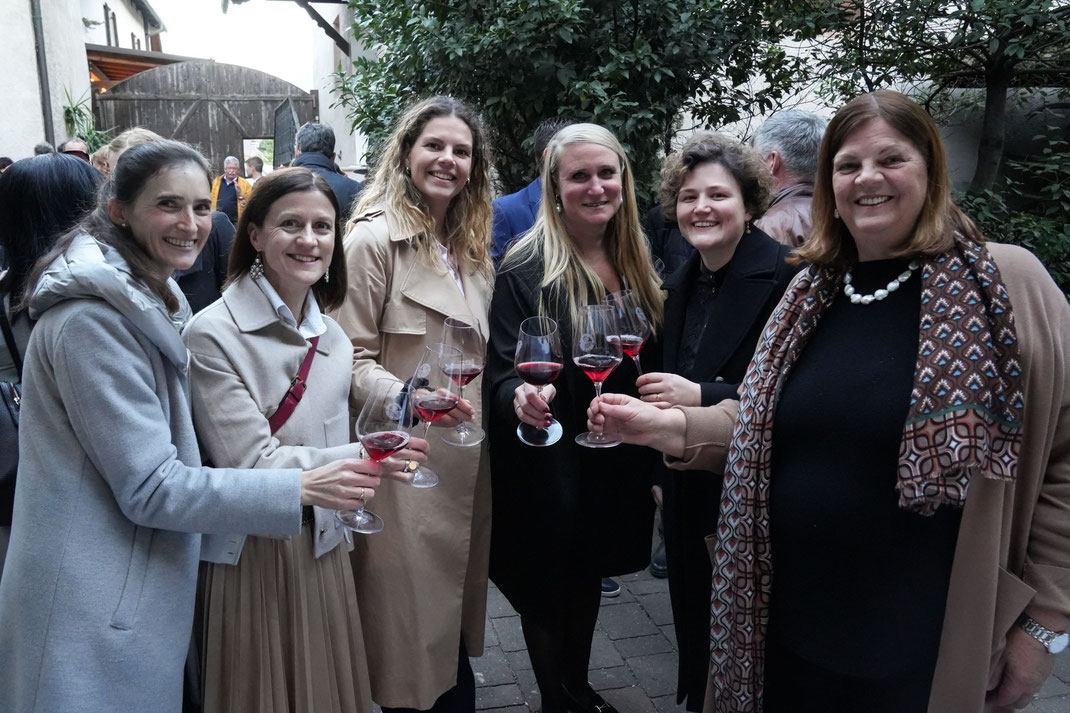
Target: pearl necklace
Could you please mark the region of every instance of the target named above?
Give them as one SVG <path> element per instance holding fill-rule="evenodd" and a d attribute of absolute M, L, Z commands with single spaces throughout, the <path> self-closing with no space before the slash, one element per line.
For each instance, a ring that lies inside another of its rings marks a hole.
<path fill-rule="evenodd" d="M 907 270 L 903 271 L 897 278 L 889 282 L 885 288 L 877 289 L 874 293 L 865 295 L 858 294 L 852 284 L 852 275 L 849 270 L 844 276 L 844 293 L 850 300 L 852 304 L 868 304 L 885 299 L 890 293 L 895 291 L 910 278 L 913 273 L 920 267 L 920 263 L 915 259 L 910 262 Z"/>

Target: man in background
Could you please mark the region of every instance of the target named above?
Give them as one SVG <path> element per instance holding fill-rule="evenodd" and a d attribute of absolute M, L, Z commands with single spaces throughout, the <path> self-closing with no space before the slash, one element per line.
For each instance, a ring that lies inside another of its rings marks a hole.
<path fill-rule="evenodd" d="M 246 177 L 250 184 L 253 185 L 263 176 L 262 172 L 264 164 L 262 159 L 256 155 L 247 159 L 245 163 L 246 169 Z"/>
<path fill-rule="evenodd" d="M 58 146 L 57 151 L 60 153 L 73 155 L 87 162 L 90 162 L 89 147 L 82 139 L 75 137 L 67 139 Z"/>
<path fill-rule="evenodd" d="M 759 127 L 752 140 L 752 145 L 764 158 L 775 180 L 773 197 L 767 212 L 754 224 L 759 228 L 778 241 L 790 247 L 799 247 L 809 235 L 812 225 L 810 210 L 819 150 L 827 124 L 826 120 L 812 113 L 798 110 L 786 110 L 774 114 Z"/>
<path fill-rule="evenodd" d="M 251 190 L 251 184 L 239 175 L 240 163 L 235 156 L 227 156 L 223 163 L 223 175 L 217 176 L 213 182 L 211 192 L 212 210 L 221 212 L 229 218 L 232 224 L 236 225 Z"/>
<path fill-rule="evenodd" d="M 344 224 L 348 220 L 354 201 L 363 188 L 363 183 L 351 179 L 340 173 L 334 164 L 335 152 L 335 135 L 331 127 L 310 121 L 299 128 L 295 141 L 295 158 L 291 166 L 302 166 L 323 177 L 333 190 L 338 201 L 340 210 L 339 220 Z"/>

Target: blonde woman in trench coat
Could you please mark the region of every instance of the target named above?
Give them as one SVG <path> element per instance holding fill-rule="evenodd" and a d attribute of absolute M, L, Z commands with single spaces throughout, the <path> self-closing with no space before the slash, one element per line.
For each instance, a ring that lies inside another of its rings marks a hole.
<path fill-rule="evenodd" d="M 409 108 L 393 131 L 369 187 L 358 205 L 344 244 L 349 284 L 346 301 L 333 315 L 354 344 L 352 405 L 354 415 L 377 378 L 391 376 L 403 381 L 410 378 L 427 345 L 441 341 L 446 317 L 458 317 L 477 327 L 485 340 L 492 275 L 489 261 L 490 199 L 486 145 L 478 118 L 469 108 L 449 97 L 434 97 Z M 376 511 L 387 523 L 383 533 L 357 539 L 353 559 L 374 700 L 387 711 L 398 708 L 443 711 L 474 710 L 474 680 L 467 657 L 482 655 L 490 536 L 490 483 L 484 446 L 456 447 L 443 443 L 432 430 L 428 466 L 441 477 L 437 487 L 417 490 L 394 482 L 376 492 Z M 452 426 L 463 420 L 482 421 L 481 403 L 476 399 L 463 402 L 435 425 Z M 468 385 L 468 393 L 480 394 L 481 377 Z"/>

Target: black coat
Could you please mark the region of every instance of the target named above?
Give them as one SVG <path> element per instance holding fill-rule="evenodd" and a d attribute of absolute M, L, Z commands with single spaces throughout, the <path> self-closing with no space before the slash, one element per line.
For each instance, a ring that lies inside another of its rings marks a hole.
<path fill-rule="evenodd" d="M 663 518 L 670 593 L 679 652 L 678 683 L 678 704 L 686 698 L 688 711 L 701 711 L 708 677 L 711 568 L 705 537 L 716 531 L 722 478 L 712 473 L 670 471 L 658 463 L 659 476 L 663 489 Z M 790 250 L 753 226 L 743 237 L 730 261 L 697 352 L 690 379 L 701 384 L 703 407 L 728 398 L 735 398 L 765 323 L 799 267 L 785 262 Z M 668 290 L 663 343 L 664 372 L 677 373 L 689 293 L 700 271 L 700 255 L 695 251 L 679 269 L 667 278 L 663 287 Z"/>
<path fill-rule="evenodd" d="M 650 475 L 657 455 L 650 449 L 627 444 L 599 450 L 578 446 L 573 437 L 586 430 L 586 410 L 595 393 L 592 381 L 572 363 L 570 321 L 563 307 L 550 305 L 549 313 L 557 320 L 562 338 L 564 368 L 555 385 L 558 392 L 550 407 L 563 428 L 563 437 L 553 446 L 538 448 L 523 444 L 515 434 L 519 422 L 513 407 L 514 390 L 523 383 L 513 368 L 520 322 L 538 313 L 542 264 L 532 263 L 503 269 L 497 277 L 490 313 L 490 338 L 484 382 L 485 409 L 492 478 L 493 505 L 490 577 L 521 614 L 548 606 L 547 594 L 556 590 L 555 578 L 576 574 L 611 576 L 642 570 L 649 562 L 654 506 L 650 491 Z M 604 384 L 604 391 L 636 394 L 636 365 L 626 357 Z M 658 362 L 660 355 L 652 349 L 651 359 Z"/>
<path fill-rule="evenodd" d="M 338 201 L 340 212 L 339 221 L 344 224 L 349 218 L 353 204 L 356 198 L 363 189 L 364 184 L 342 175 L 337 172 L 331 159 L 324 154 L 316 152 L 304 152 L 293 161 L 292 166 L 302 166 L 323 177 L 330 186 Z"/>

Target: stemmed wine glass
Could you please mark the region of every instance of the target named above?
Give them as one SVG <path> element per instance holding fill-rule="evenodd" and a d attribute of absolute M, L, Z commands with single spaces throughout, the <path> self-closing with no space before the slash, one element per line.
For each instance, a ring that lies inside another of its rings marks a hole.
<path fill-rule="evenodd" d="M 557 323 L 552 319 L 545 317 L 530 317 L 521 322 L 514 363 L 517 374 L 527 383 L 536 387 L 541 397 L 542 387 L 555 381 L 561 373 L 563 367 L 561 343 Z M 531 446 L 542 447 L 554 444 L 561 438 L 563 430 L 559 422 L 551 416 L 549 424 L 543 428 L 521 422 L 517 428 L 517 436 L 524 443 Z"/>
<path fill-rule="evenodd" d="M 619 329 L 616 318 L 616 308 L 605 304 L 586 306 L 573 330 L 572 350 L 574 363 L 594 382 L 596 399 L 601 396 L 603 382 L 621 362 L 623 356 Z M 582 446 L 594 448 L 604 448 L 618 445 L 622 441 L 602 433 L 584 432 L 575 437 L 576 442 Z"/>
<path fill-rule="evenodd" d="M 442 343 L 457 349 L 461 352 L 461 358 L 457 361 L 441 365 L 443 372 L 460 386 L 459 397 L 463 398 L 464 387 L 478 376 L 484 368 L 485 350 L 485 343 L 476 327 L 458 318 L 448 316 L 444 323 Z M 442 437 L 443 442 L 464 447 L 479 445 L 485 438 L 485 433 L 480 426 L 469 427 L 467 423 L 462 422 L 453 430 L 447 431 Z"/>
<path fill-rule="evenodd" d="M 409 444 L 410 437 L 405 425 L 404 410 L 398 399 L 403 384 L 392 378 L 379 378 L 375 383 L 368 398 L 363 405 L 356 423 L 356 435 L 370 458 L 378 463 Z M 364 534 L 372 534 L 382 530 L 385 524 L 380 517 L 362 507 L 353 511 L 338 511 L 336 515 L 340 522 L 352 531 Z"/>
<path fill-rule="evenodd" d="M 626 289 L 606 295 L 603 303 L 615 307 L 620 334 L 621 351 L 632 358 L 640 375 L 643 373 L 640 361 L 640 352 L 652 333 L 652 329 L 636 293 L 632 290 Z"/>
<path fill-rule="evenodd" d="M 424 422 L 423 438 L 426 439 L 431 424 L 455 408 L 459 400 L 459 385 L 448 376 L 444 367 L 458 362 L 462 357 L 460 350 L 441 343 L 427 345 L 410 382 L 409 400 L 410 407 Z M 413 472 L 412 486 L 420 488 L 434 487 L 439 481 L 437 474 L 425 466 L 419 466 Z"/>

